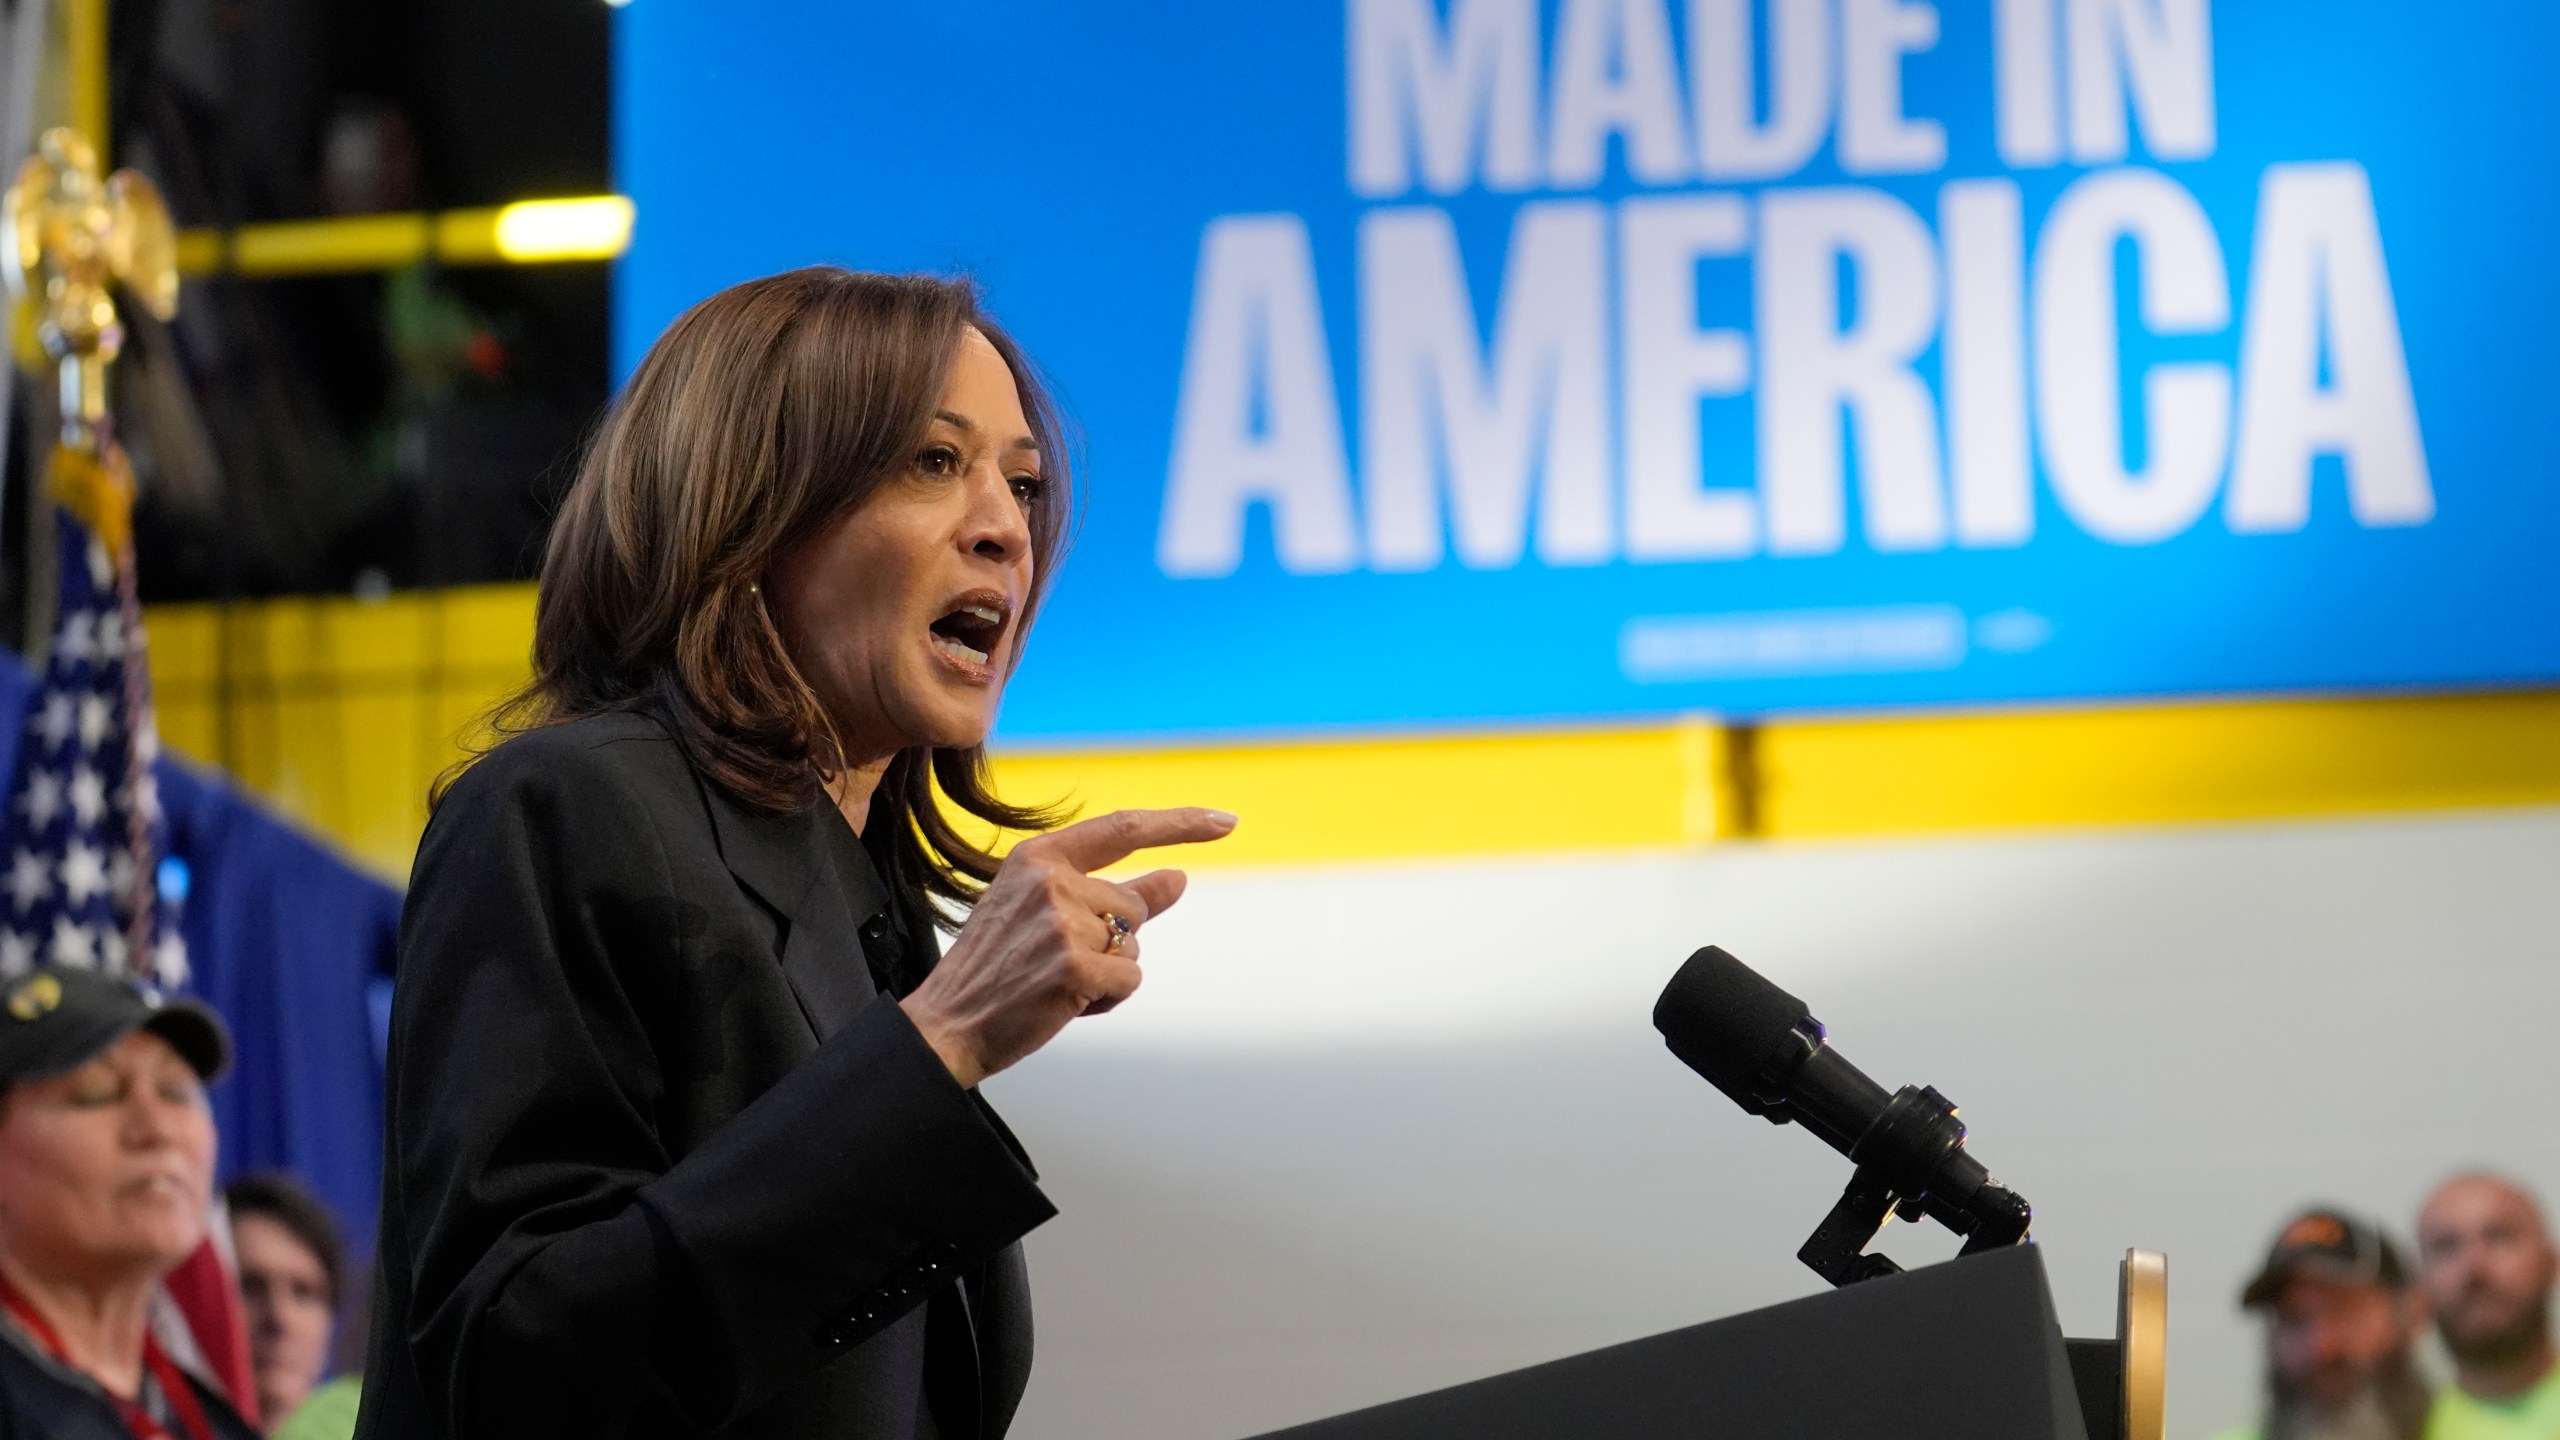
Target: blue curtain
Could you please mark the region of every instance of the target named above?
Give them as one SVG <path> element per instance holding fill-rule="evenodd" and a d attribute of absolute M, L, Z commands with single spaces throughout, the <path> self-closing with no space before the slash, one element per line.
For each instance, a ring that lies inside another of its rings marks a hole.
<path fill-rule="evenodd" d="M 380 1039 L 395 951 L 401 893 L 269 813 L 222 778 L 162 756 L 155 768 L 170 839 L 162 876 L 164 896 L 182 896 L 181 927 L 193 974 L 188 988 L 224 1015 L 235 1045 L 234 1069 L 211 1093 L 225 1177 L 248 1170 L 286 1169 L 309 1183 L 340 1215 L 357 1256 L 370 1254 L 377 1218 L 382 1110 Z M 13 778 L 34 679 L 18 658 L 0 652 L 0 777 Z"/>

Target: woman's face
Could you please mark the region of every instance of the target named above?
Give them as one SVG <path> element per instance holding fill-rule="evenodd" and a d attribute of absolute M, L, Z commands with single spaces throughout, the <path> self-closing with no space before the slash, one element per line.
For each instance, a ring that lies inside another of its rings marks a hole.
<path fill-rule="evenodd" d="M 1034 581 L 1029 509 L 1042 484 L 1042 462 L 1013 378 L 995 347 L 974 329 L 964 332 L 937 415 L 905 472 L 890 478 L 863 506 L 786 551 L 765 581 L 771 613 L 792 659 L 815 690 L 846 748 L 847 766 L 869 764 L 910 746 L 969 747 L 982 742 L 992 727 L 1001 690 L 1019 651 L 1020 617 Z"/>
<path fill-rule="evenodd" d="M 179 1054 L 157 1035 L 136 1030 L 70 1073 L 20 1082 L 0 1102 L 0 1253 L 38 1274 L 107 1281 L 142 1272 L 158 1275 L 185 1258 L 204 1239 L 217 1140 L 198 1076 Z"/>

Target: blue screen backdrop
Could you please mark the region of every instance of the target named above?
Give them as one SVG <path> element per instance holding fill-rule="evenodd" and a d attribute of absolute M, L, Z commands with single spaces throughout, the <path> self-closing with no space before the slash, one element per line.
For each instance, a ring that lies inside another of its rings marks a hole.
<path fill-rule="evenodd" d="M 681 309 L 725 284 L 807 262 L 969 274 L 1052 378 L 1081 432 L 1082 534 L 1006 705 L 1005 736 L 1043 742 L 2206 693 L 2535 685 L 2560 677 L 2560 489 L 2552 485 L 2560 191 L 2546 182 L 2560 115 L 2544 98 L 2560 9 L 2527 0 L 2416 8 L 2381 0 L 1316 0 L 1283 4 L 639 0 L 617 12 L 616 178 L 639 214 L 616 284 L 617 363 L 624 373 Z"/>

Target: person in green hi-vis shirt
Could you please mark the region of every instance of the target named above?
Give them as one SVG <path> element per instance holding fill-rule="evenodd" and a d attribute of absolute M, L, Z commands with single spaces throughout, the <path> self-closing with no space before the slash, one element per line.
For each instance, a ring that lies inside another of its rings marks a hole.
<path fill-rule="evenodd" d="M 346 1440 L 354 1431 L 361 1383 L 353 1376 L 320 1385 L 329 1368 L 337 1321 L 348 1295 L 349 1268 L 343 1231 L 325 1203 L 303 1183 L 281 1172 L 239 1176 L 227 1186 L 226 1197 L 258 1402 L 268 1440 Z"/>
<path fill-rule="evenodd" d="M 2265 1314 L 2267 1325 L 2267 1401 L 2263 1425 L 2227 1431 L 2219 1440 L 2422 1440 L 2429 1422 L 2431 1394 L 2413 1356 L 2427 1313 L 2397 1248 L 2371 1222 L 2322 1207 L 2297 1216 L 2280 1231 L 2261 1268 L 2242 1293 L 2243 1308 Z"/>
<path fill-rule="evenodd" d="M 354 1434 L 361 1398 L 361 1376 L 348 1375 L 326 1382 L 314 1389 L 307 1398 L 291 1415 L 269 1432 L 268 1440 L 345 1440 Z"/>
<path fill-rule="evenodd" d="M 2501 1176 L 2475 1172 L 2456 1175 L 2442 1183 L 2422 1206 L 2418 1224 L 2419 1286 L 2433 1312 L 2439 1336 L 2455 1365 L 2455 1383 L 2438 1394 L 2426 1434 L 2428 1440 L 2560 1440 L 2560 1366 L 2556 1366 L 2549 1315 L 2556 1270 L 2560 1270 L 2539 1204 L 2521 1184 Z"/>

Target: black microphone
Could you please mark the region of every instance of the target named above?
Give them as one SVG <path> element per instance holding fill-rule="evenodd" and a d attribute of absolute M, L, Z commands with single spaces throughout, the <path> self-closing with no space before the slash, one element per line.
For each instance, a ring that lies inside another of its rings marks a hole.
<path fill-rule="evenodd" d="M 1804 1004 L 1716 946 L 1693 953 L 1667 986 L 1654 1010 L 1654 1022 L 1674 1054 L 1745 1110 L 1781 1125 L 1795 1120 L 1854 1162 L 1858 1170 L 1840 1204 L 1799 1254 L 1835 1285 L 1898 1270 L 1886 1257 L 1858 1253 L 1894 1209 L 1910 1220 L 1925 1212 L 1967 1239 L 1966 1255 L 2018 1243 L 2026 1237 L 2032 1209 L 1962 1148 L 1966 1133 L 1953 1105 L 1932 1088 L 1907 1086 L 1891 1094 L 1828 1046 L 1825 1029 Z"/>

